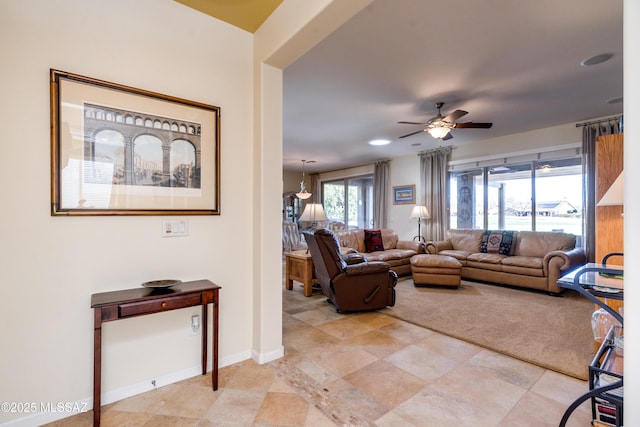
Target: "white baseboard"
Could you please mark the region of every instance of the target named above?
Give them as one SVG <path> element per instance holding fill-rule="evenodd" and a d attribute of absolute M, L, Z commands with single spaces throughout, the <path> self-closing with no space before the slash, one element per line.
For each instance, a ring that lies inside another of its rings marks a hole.
<path fill-rule="evenodd" d="M 0 427 L 31 427 L 48 423 L 72 416 L 78 413 L 93 410 L 93 397 L 87 397 L 74 402 L 63 402 L 62 407 L 58 408 L 58 403 L 45 404 L 50 410 L 40 411 L 41 408 L 35 408 L 35 412 L 27 416 L 1 423 Z M 201 366 L 198 365 L 190 368 L 153 378 L 155 387 L 150 379 L 116 389 L 103 392 L 101 396 L 102 406 L 145 392 L 190 378 L 201 375 Z M 220 359 L 219 364 L 220 368 L 250 359 L 253 352 L 246 351 Z M 211 361 L 208 362 L 208 372 L 212 370 Z M 258 361 L 254 358 L 259 363 L 266 363 Z"/>
<path fill-rule="evenodd" d="M 280 347 L 280 348 L 271 352 L 267 353 L 258 353 L 252 350 L 252 358 L 256 363 L 261 364 L 267 363 L 282 357 L 284 356 L 284 347 Z"/>

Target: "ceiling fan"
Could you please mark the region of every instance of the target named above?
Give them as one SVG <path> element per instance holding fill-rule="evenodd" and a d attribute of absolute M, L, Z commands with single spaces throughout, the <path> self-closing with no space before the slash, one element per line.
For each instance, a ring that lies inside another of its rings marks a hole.
<path fill-rule="evenodd" d="M 401 121 L 397 123 L 404 124 L 421 125 L 426 126 L 424 129 L 401 136 L 399 138 L 403 138 L 423 132 L 427 132 L 435 138 L 446 140 L 453 138 L 450 132 L 451 129 L 458 128 L 480 128 L 487 129 L 492 127 L 492 123 L 477 123 L 471 122 L 455 123 L 456 120 L 469 113 L 463 110 L 456 110 L 445 117 L 442 116 L 441 109 L 445 103 L 439 102 L 434 105 L 438 111 L 437 116 L 432 118 L 425 123 Z"/>

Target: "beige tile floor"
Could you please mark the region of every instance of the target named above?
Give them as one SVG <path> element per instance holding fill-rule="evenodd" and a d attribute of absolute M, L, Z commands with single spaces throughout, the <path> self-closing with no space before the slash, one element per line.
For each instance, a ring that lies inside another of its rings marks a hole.
<path fill-rule="evenodd" d="M 102 407 L 102 426 L 374 426 L 387 427 L 410 426 L 469 426 L 532 427 L 557 426 L 567 406 L 588 389 L 587 383 L 431 331 L 377 312 L 339 315 L 318 291 L 308 298 L 303 296 L 301 284 L 295 282 L 293 291 L 283 290 L 283 333 L 285 357 L 261 366 L 250 360 L 220 369 L 219 390 L 212 392 L 210 375 L 196 377 Z M 584 403 L 570 418 L 569 426 L 591 426 L 590 407 Z M 49 424 L 52 426 L 91 426 L 92 411 Z"/>

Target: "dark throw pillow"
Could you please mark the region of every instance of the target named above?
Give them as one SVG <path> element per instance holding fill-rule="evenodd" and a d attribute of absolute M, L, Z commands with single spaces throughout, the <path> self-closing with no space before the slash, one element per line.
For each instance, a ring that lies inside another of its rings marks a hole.
<path fill-rule="evenodd" d="M 503 255 L 509 256 L 513 255 L 515 248 L 515 231 L 508 231 L 500 230 L 496 231 L 490 230 L 486 230 L 483 235 L 481 246 L 481 252 L 486 253 L 497 253 Z"/>
<path fill-rule="evenodd" d="M 366 252 L 384 251 L 384 248 L 382 238 L 381 230 L 364 230 L 365 244 Z"/>

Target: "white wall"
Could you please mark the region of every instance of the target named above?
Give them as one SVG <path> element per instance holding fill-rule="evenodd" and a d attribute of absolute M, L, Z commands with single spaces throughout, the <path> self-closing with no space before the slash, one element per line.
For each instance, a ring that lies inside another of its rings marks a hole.
<path fill-rule="evenodd" d="M 3 183 L 0 221 L 8 225 L 0 243 L 0 257 L 5 287 L 0 304 L 0 397 L 9 402 L 87 402 L 91 408 L 93 335 L 90 294 L 139 286 L 144 281 L 161 278 L 210 279 L 220 285 L 220 366 L 251 357 L 262 363 L 282 355 L 281 302 L 282 285 L 280 219 L 282 184 L 281 146 L 282 69 L 372 0 L 302 2 L 286 0 L 254 35 L 169 0 L 112 0 L 106 3 L 95 0 L 1 0 L 0 5 L 0 76 L 4 85 L 0 105 L 4 125 L 0 173 Z M 222 107 L 221 216 L 188 218 L 189 237 L 161 239 L 161 217 L 51 217 L 49 191 L 49 68 L 58 69 Z M 199 373 L 200 340 L 188 334 L 190 315 L 198 312 L 197 307 L 105 324 L 103 331 L 103 404 L 149 389 L 154 378 L 159 386 Z M 68 414 L 48 414 L 0 413 L 0 424 L 29 426 L 61 418 Z"/>
<path fill-rule="evenodd" d="M 393 187 L 397 186 L 416 185 L 416 204 L 424 204 L 424 200 L 420 200 L 423 189 L 420 179 L 420 158 L 416 155 L 409 155 L 391 159 L 389 166 L 389 173 L 390 179 L 388 195 L 388 209 L 387 226 L 397 232 L 400 240 L 412 240 L 414 236 L 417 236 L 417 220 L 409 218 L 412 210 L 415 204 L 399 205 L 393 205 Z"/>
<path fill-rule="evenodd" d="M 92 322 L 91 293 L 137 287 L 146 280 L 168 278 L 187 280 L 206 278 L 220 284 L 220 356 L 222 365 L 248 358 L 252 351 L 253 290 L 252 253 L 250 249 L 252 197 L 238 197 L 238 193 L 252 188 L 252 168 L 247 156 L 253 152 L 253 35 L 171 1 L 129 0 L 73 0 L 39 1 L 3 0 L 0 4 L 0 74 L 3 87 L 0 102 L 2 125 L 0 175 L 2 179 L 0 222 L 5 225 L 0 244 L 3 289 L 0 301 L 0 395 L 3 401 L 30 402 L 76 401 L 92 396 Z M 221 216 L 187 217 L 190 236 L 183 238 L 160 238 L 161 217 L 50 217 L 49 118 L 49 71 L 50 67 L 222 107 Z M 110 323 L 104 326 L 103 391 L 150 384 L 151 378 L 192 375 L 200 360 L 199 338 L 187 335 L 189 318 L 196 308 Z M 0 423 L 26 414 L 0 413 Z"/>
<path fill-rule="evenodd" d="M 640 194 L 635 187 L 640 180 L 640 169 L 638 165 L 640 158 L 640 146 L 637 142 L 640 138 L 640 82 L 637 77 L 640 73 L 640 51 L 637 47 L 637 43 L 640 39 L 640 27 L 636 24 L 640 19 L 640 2 L 633 0 L 624 0 L 624 53 L 625 57 L 624 74 L 624 114 L 625 136 L 624 154 L 625 172 L 625 225 L 625 282 L 629 284 L 625 288 L 625 344 L 624 389 L 626 402 L 640 402 L 640 367 L 637 362 L 640 357 L 640 311 L 634 307 L 640 307 L 640 289 L 637 285 L 640 281 L 640 267 L 636 262 L 640 257 L 640 244 L 637 238 L 640 234 Z M 640 418 L 640 405 L 632 404 L 625 405 L 625 426 L 637 425 Z"/>

